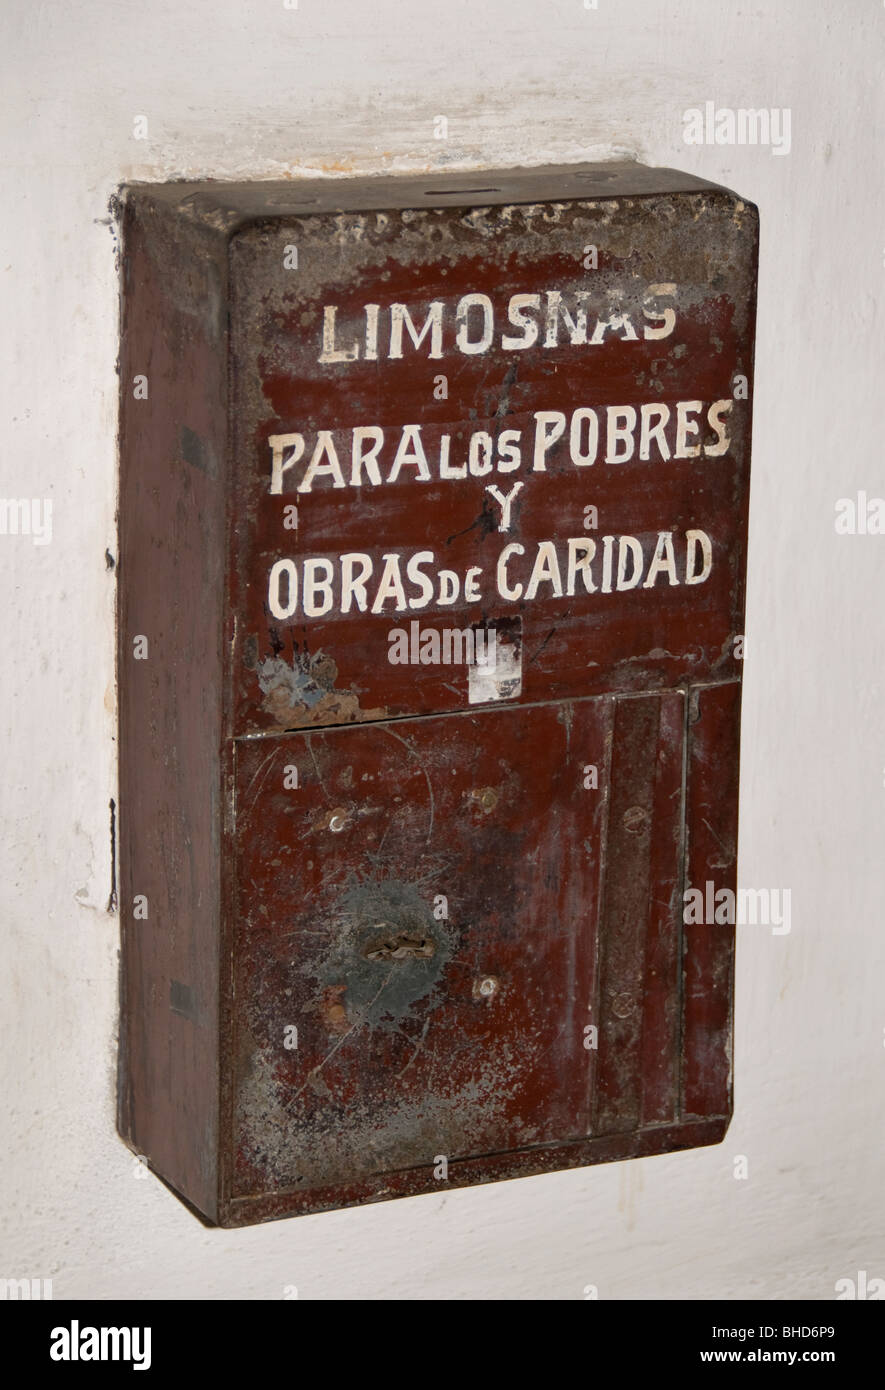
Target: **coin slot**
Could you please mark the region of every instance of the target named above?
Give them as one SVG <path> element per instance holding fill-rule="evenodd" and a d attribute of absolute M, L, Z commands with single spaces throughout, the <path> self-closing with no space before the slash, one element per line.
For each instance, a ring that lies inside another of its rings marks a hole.
<path fill-rule="evenodd" d="M 443 190 L 425 190 L 425 196 L 456 196 L 484 194 L 501 192 L 500 188 L 486 188 L 451 189 Z"/>
<path fill-rule="evenodd" d="M 393 933 L 381 939 L 377 939 L 365 948 L 364 954 L 367 959 L 378 962 L 420 958 L 429 958 L 434 955 L 436 944 L 432 937 L 409 933 Z"/>

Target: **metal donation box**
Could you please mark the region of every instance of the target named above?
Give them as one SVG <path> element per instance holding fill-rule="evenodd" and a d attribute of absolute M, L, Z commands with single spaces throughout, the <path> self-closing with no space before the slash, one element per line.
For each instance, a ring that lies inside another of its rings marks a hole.
<path fill-rule="evenodd" d="M 733 926 L 686 918 L 688 890 L 735 887 L 741 671 L 758 219 L 756 209 L 725 189 L 676 172 L 626 164 L 352 181 L 131 186 L 124 201 L 119 584 L 121 993 L 119 1131 L 156 1173 L 208 1220 L 226 1226 L 718 1142 L 731 1114 Z"/>

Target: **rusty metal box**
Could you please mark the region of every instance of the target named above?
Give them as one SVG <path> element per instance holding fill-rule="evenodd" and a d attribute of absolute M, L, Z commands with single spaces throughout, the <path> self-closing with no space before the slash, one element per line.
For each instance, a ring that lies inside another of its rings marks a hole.
<path fill-rule="evenodd" d="M 731 1115 L 733 926 L 685 919 L 689 888 L 734 889 L 741 672 L 758 220 L 755 207 L 726 190 L 675 171 L 608 165 L 355 181 L 131 186 L 124 195 L 119 576 L 121 1003 L 119 1130 L 155 1172 L 209 1221 L 230 1225 L 718 1142 Z"/>

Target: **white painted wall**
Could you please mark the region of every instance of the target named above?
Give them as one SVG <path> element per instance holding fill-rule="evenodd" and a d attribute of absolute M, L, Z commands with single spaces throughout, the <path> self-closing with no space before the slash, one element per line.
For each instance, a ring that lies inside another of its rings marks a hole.
<path fill-rule="evenodd" d="M 885 538 L 835 535 L 834 501 L 859 489 L 885 495 L 881 423 L 885 210 L 881 174 L 883 5 L 876 0 L 670 0 L 599 0 L 596 12 L 572 0 L 302 0 L 294 11 L 274 0 L 86 0 L 78 6 L 3 0 L 2 319 L 0 495 L 52 498 L 53 543 L 0 536 L 3 614 L 0 882 L 3 886 L 0 1277 L 52 1277 L 56 1297 L 277 1298 L 294 1282 L 304 1298 L 579 1298 L 589 1282 L 606 1298 L 832 1298 L 837 1278 L 885 1273 L 881 1156 L 885 1115 L 885 824 L 882 603 Z M 792 934 L 745 928 L 739 951 L 735 1120 L 723 1147 L 319 1216 L 238 1232 L 205 1231 L 152 1177 L 140 1182 L 113 1124 L 118 920 L 105 912 L 109 887 L 108 800 L 115 792 L 112 579 L 104 548 L 114 550 L 117 290 L 107 199 L 121 180 L 190 176 L 251 177 L 573 160 L 624 153 L 728 183 L 761 206 L 762 239 L 742 791 L 741 882 L 792 888 Z M 791 108 L 793 151 L 684 145 L 682 111 L 703 103 Z M 432 140 L 432 116 L 449 116 L 449 143 Z M 734 1155 L 749 1157 L 749 1180 L 733 1180 Z M 137 115 L 149 119 L 148 141 L 131 136 Z"/>

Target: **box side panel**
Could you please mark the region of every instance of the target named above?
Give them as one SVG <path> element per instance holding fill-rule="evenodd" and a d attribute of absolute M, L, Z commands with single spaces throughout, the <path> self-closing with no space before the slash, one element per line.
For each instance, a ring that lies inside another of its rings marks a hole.
<path fill-rule="evenodd" d="M 216 1210 L 218 1103 L 218 928 L 220 908 L 220 754 L 222 725 L 226 392 L 226 282 L 224 238 L 170 218 L 145 195 L 130 196 L 124 212 L 123 309 L 121 364 L 119 590 L 121 1009 L 118 1122 L 120 1134 L 170 1185 L 211 1218 Z"/>

